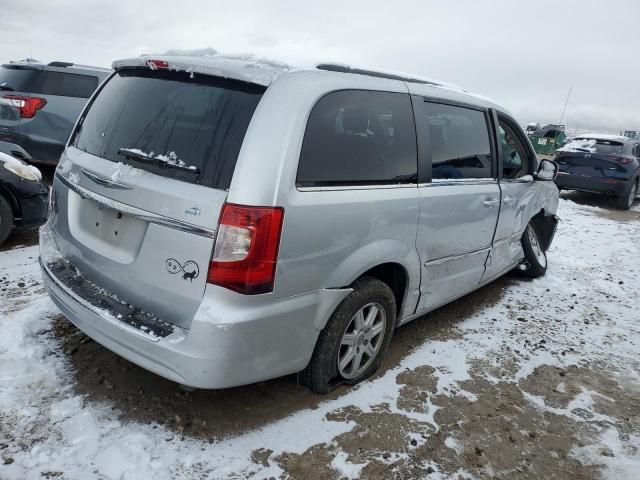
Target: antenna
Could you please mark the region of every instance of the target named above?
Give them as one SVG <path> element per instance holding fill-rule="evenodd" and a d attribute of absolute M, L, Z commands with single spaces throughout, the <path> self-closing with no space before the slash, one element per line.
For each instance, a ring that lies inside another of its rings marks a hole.
<path fill-rule="evenodd" d="M 562 113 L 560 120 L 559 125 L 562 125 L 562 123 L 566 110 L 568 104 L 572 91 L 572 87 L 571 87 L 568 94 L 563 108 Z"/>
<path fill-rule="evenodd" d="M 562 124 L 566 110 L 572 91 L 572 87 L 570 87 L 562 112 L 560 120 L 556 128 L 555 132 L 556 132 L 553 138 L 553 146 L 554 148 L 557 144 L 557 140 Z M 566 138 L 566 132 L 565 135 L 565 140 Z M 562 130 L 565 131 L 566 129 Z"/>

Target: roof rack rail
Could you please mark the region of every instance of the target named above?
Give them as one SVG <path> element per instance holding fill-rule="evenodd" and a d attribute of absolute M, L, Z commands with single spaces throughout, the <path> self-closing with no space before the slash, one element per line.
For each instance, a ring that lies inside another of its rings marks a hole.
<path fill-rule="evenodd" d="M 382 72 L 356 68 L 352 68 L 348 66 L 333 64 L 318 64 L 316 68 L 327 71 L 356 74 L 401 81 L 439 86 L 442 85 L 436 82 L 418 78 L 404 76 L 396 74 Z"/>
<path fill-rule="evenodd" d="M 67 62 L 57 61 L 53 61 L 49 63 L 48 66 L 57 67 L 70 67 L 74 65 L 73 63 Z"/>

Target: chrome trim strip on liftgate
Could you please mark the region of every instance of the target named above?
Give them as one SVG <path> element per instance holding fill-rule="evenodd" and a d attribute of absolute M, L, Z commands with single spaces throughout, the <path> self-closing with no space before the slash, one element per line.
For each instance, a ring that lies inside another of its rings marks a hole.
<path fill-rule="evenodd" d="M 106 208 L 116 210 L 133 217 L 143 220 L 147 222 L 169 227 L 188 233 L 215 239 L 215 230 L 208 229 L 177 220 L 168 218 L 113 200 L 104 197 L 71 182 L 60 174 L 56 173 L 55 178 L 61 181 L 65 186 L 79 195 L 84 199 L 88 199 Z"/>
<path fill-rule="evenodd" d="M 81 169 L 81 172 L 88 178 L 95 183 L 96 183 L 107 188 L 110 188 L 124 190 L 132 190 L 134 187 L 113 181 L 109 179 L 99 176 L 85 169 Z"/>

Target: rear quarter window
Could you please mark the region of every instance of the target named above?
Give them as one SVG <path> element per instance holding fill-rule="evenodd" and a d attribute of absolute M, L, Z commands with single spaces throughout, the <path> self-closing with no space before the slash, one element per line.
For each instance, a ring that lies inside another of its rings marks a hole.
<path fill-rule="evenodd" d="M 49 71 L 45 73 L 46 77 L 43 83 L 42 90 L 43 94 L 83 98 L 89 98 L 98 86 L 98 78 L 94 76 Z"/>
<path fill-rule="evenodd" d="M 312 109 L 306 128 L 297 173 L 297 185 L 302 187 L 394 184 L 417 183 L 417 159 L 415 129 L 412 112 L 410 98 L 407 94 L 386 92 L 351 90 L 345 90 L 330 93 L 321 98 Z"/>
<path fill-rule="evenodd" d="M 82 150 L 111 161 L 131 164 L 156 174 L 220 189 L 228 189 L 243 140 L 251 119 L 265 89 L 257 85 L 214 77 L 178 72 L 139 70 L 123 70 L 111 77 L 96 96 L 79 125 L 71 144 Z M 167 167 L 168 163 L 179 164 L 193 169 L 192 172 Z M 127 151 L 136 154 L 127 156 Z"/>

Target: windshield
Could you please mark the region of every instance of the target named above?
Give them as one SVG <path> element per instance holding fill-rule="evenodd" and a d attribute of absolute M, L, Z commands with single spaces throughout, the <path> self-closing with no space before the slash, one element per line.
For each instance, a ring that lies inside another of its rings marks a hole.
<path fill-rule="evenodd" d="M 126 70 L 115 73 L 95 98 L 80 125 L 72 144 L 82 150 L 115 162 L 127 163 L 157 174 L 221 189 L 228 189 L 236 162 L 248 125 L 264 91 L 264 87 L 220 78 L 179 72 L 139 70 Z"/>

